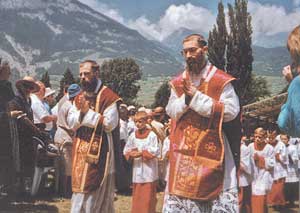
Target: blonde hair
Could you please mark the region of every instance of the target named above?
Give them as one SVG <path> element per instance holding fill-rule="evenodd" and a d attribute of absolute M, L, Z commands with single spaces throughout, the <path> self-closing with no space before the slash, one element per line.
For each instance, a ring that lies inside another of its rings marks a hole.
<path fill-rule="evenodd" d="M 289 50 L 293 63 L 296 67 L 300 66 L 300 25 L 297 26 L 297 27 L 293 29 L 293 31 L 289 34 L 287 42 L 287 49 Z"/>
<path fill-rule="evenodd" d="M 148 115 L 145 111 L 139 111 L 135 114 L 134 119 L 134 121 L 137 121 L 142 119 L 147 120 L 149 116 Z"/>

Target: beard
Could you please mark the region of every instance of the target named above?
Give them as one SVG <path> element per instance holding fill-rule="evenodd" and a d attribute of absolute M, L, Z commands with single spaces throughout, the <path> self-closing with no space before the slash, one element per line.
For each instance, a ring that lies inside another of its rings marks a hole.
<path fill-rule="evenodd" d="M 186 62 L 187 70 L 192 74 L 199 74 L 205 65 L 207 61 L 204 55 L 197 58 L 195 57 L 191 57 L 186 60 Z"/>
<path fill-rule="evenodd" d="M 81 83 L 81 84 L 83 91 L 92 92 L 94 92 L 97 86 L 98 82 L 97 78 L 95 77 L 91 79 L 91 81 L 82 80 Z"/>

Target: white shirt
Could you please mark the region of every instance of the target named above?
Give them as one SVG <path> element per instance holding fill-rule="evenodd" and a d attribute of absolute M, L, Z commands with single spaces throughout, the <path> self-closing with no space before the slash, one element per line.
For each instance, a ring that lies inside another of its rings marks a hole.
<path fill-rule="evenodd" d="M 287 176 L 287 171 L 288 157 L 286 147 L 284 143 L 280 141 L 278 141 L 274 148 L 275 155 L 278 154 L 281 162 L 278 162 L 276 159 L 275 162 L 273 174 L 273 179 L 275 180 L 279 180 L 277 179 L 283 178 Z"/>
<path fill-rule="evenodd" d="M 240 156 L 241 160 L 240 163 L 242 168 L 243 166 L 243 171 L 240 172 L 239 177 L 239 185 L 240 187 L 244 187 L 250 185 L 252 180 L 251 175 L 251 166 L 250 155 L 250 151 L 248 147 L 246 146 L 244 142 L 241 142 L 241 151 Z"/>
<path fill-rule="evenodd" d="M 214 100 L 210 97 L 206 95 L 199 91 L 196 92 L 188 107 L 185 103 L 185 94 L 182 94 L 179 98 L 173 88 L 171 92 L 168 104 L 166 107 L 166 112 L 172 119 L 177 120 L 186 112 L 189 108 L 196 112 L 200 115 L 206 117 L 210 117 L 211 115 Z M 224 104 L 224 123 L 232 120 L 238 115 L 240 108 L 238 96 L 237 96 L 231 83 L 228 83 L 224 88 L 220 97 L 219 101 Z M 237 186 L 236 170 L 232 154 L 228 140 L 224 133 L 223 134 L 225 157 L 225 169 L 223 189 L 226 190 Z M 190 76 L 191 81 L 194 82 L 195 86 L 199 86 L 200 80 L 203 77 L 207 83 L 217 71 L 215 67 L 208 73 L 208 71 L 211 65 L 208 63 L 206 67 L 202 70 L 198 76 Z M 183 75 L 186 75 L 184 71 Z"/>
<path fill-rule="evenodd" d="M 137 130 L 136 126 L 135 125 L 134 120 L 131 118 L 129 118 L 127 126 L 128 130 L 128 136 L 129 136 Z"/>
<path fill-rule="evenodd" d="M 299 180 L 298 165 L 299 159 L 297 151 L 297 145 L 295 144 L 290 143 L 287 148 L 288 158 L 289 163 L 288 164 L 287 169 L 287 173 L 288 173 L 286 178 L 286 182 L 298 182 Z"/>
<path fill-rule="evenodd" d="M 134 158 L 133 161 L 133 175 L 132 179 L 133 183 L 148 183 L 156 181 L 158 178 L 158 159 L 154 158 L 150 160 L 143 160 L 142 157 L 138 157 L 140 158 Z M 144 139 L 142 139 L 136 138 L 135 133 L 131 134 L 129 137 L 128 141 L 125 146 L 124 151 L 123 150 L 124 155 L 132 149 L 137 148 L 139 152 L 140 151 L 146 150 L 153 155 L 157 157 L 159 156 L 159 150 L 158 141 L 157 137 L 155 133 L 151 131 L 148 136 Z"/>
<path fill-rule="evenodd" d="M 34 124 L 37 124 L 44 123 L 42 120 L 44 117 L 50 115 L 49 111 L 46 108 L 43 103 L 35 94 L 32 94 L 30 95 L 31 99 L 31 107 L 33 112 Z M 45 129 L 46 131 L 50 131 L 53 127 L 53 122 L 51 121 L 52 122 L 45 123 L 46 127 Z"/>
<path fill-rule="evenodd" d="M 162 152 L 162 158 L 166 159 L 166 161 L 167 164 L 166 169 L 165 181 L 168 181 L 169 174 L 169 170 L 170 164 L 168 158 L 167 160 L 166 157 L 167 152 L 170 150 L 170 141 L 169 137 L 166 137 L 163 143 Z"/>
<path fill-rule="evenodd" d="M 125 142 L 126 143 L 128 139 L 128 128 L 127 130 L 128 126 L 128 121 L 123 121 L 125 120 L 120 119 L 120 140 L 124 140 Z"/>
<path fill-rule="evenodd" d="M 263 150 L 255 150 L 254 145 L 254 143 L 252 143 L 248 145 L 250 152 L 251 157 L 252 175 L 253 180 L 252 183 L 252 194 L 255 195 L 266 195 L 269 190 L 270 192 L 273 181 L 273 179 L 271 171 L 274 167 L 275 163 L 275 158 L 274 149 L 271 145 L 267 144 L 265 146 Z M 258 168 L 255 163 L 254 159 L 254 155 L 256 152 L 259 156 L 264 157 L 265 163 L 265 168 Z"/>

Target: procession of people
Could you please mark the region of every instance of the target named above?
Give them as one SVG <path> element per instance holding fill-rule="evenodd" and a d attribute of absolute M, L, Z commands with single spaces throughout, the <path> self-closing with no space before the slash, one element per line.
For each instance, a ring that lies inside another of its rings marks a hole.
<path fill-rule="evenodd" d="M 0 66 L 0 100 L 1 176 L 1 186 L 8 186 L 3 189 L 12 200 L 21 200 L 27 197 L 36 197 L 40 192 L 45 173 L 53 171 L 55 192 L 61 196 L 71 199 L 70 212 L 75 213 L 115 212 L 114 203 L 117 193 L 132 192 L 132 212 L 156 213 L 157 191 L 164 191 L 162 212 L 242 212 L 265 213 L 270 207 L 278 211 L 298 206 L 299 193 L 300 155 L 300 115 L 299 111 L 300 95 L 300 25 L 289 34 L 288 45 L 293 64 L 284 68 L 283 74 L 290 83 L 287 102 L 283 107 L 278 119 L 278 126 L 257 126 L 250 136 L 245 134 L 245 127 L 242 123 L 240 101 L 232 83 L 237 80 L 207 60 L 208 47 L 207 40 L 201 34 L 193 34 L 184 38 L 182 52 L 186 65 L 184 70 L 170 81 L 171 93 L 166 107 L 160 106 L 153 108 L 129 105 L 99 79 L 100 65 L 94 60 L 85 60 L 79 64 L 79 84 L 65 85 L 64 95 L 53 108 L 55 91 L 32 77 L 27 76 L 15 82 L 16 94 L 13 90 L 9 78 L 11 71 L 8 62 L 2 62 Z M 297 74 L 292 75 L 294 69 Z"/>

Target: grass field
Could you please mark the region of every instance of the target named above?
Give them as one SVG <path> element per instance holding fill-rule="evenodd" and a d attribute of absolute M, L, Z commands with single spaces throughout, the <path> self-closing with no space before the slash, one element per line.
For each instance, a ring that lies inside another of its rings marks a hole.
<path fill-rule="evenodd" d="M 159 77 L 149 77 L 145 80 L 138 81 L 141 87 L 141 90 L 139 91 L 138 96 L 137 102 L 145 106 L 150 106 L 154 101 L 156 91 L 157 91 L 163 82 L 171 80 L 171 77 L 165 77 L 163 76 Z M 278 94 L 287 84 L 283 77 L 279 76 L 262 76 L 266 79 L 268 87 L 272 95 Z"/>

